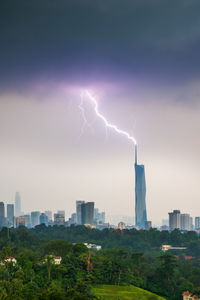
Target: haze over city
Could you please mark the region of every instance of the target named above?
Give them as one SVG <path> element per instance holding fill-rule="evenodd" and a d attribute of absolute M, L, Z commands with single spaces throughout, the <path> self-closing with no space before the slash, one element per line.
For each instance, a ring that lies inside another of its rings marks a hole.
<path fill-rule="evenodd" d="M 199 184 L 200 144 L 199 140 L 200 122 L 199 87 L 200 75 L 199 66 L 200 34 L 197 30 L 200 22 L 198 13 L 199 3 L 195 1 L 176 1 L 172 6 L 169 2 L 151 1 L 127 1 L 127 5 L 115 0 L 114 10 L 112 1 L 93 3 L 93 1 L 57 2 L 41 1 L 27 11 L 27 1 L 21 1 L 20 6 L 12 2 L 12 10 L 8 9 L 10 0 L 3 3 L 0 10 L 0 32 L 1 38 L 0 61 L 0 184 L 0 199 L 6 203 L 14 202 L 15 191 L 20 191 L 23 211 L 65 209 L 67 217 L 75 210 L 75 200 L 94 201 L 100 210 L 105 210 L 108 215 L 120 214 L 134 216 L 134 148 L 130 141 L 110 130 L 106 130 L 101 120 L 95 119 L 94 109 L 86 98 L 84 104 L 88 120 L 92 123 L 91 127 L 86 126 L 82 132 L 83 119 L 79 108 L 81 92 L 87 88 L 97 99 L 100 111 L 113 123 L 127 131 L 138 140 L 138 162 L 145 165 L 147 190 L 146 200 L 148 219 L 156 223 L 168 217 L 168 212 L 177 209 L 195 216 L 199 208 L 200 191 Z"/>

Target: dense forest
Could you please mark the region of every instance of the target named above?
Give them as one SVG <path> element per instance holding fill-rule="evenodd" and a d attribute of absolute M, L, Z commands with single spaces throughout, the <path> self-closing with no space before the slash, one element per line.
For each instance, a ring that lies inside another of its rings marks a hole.
<path fill-rule="evenodd" d="M 118 231 L 111 229 L 106 229 L 102 231 L 87 228 L 83 226 L 72 226 L 67 228 L 60 226 L 47 227 L 40 225 L 31 230 L 23 227 L 16 229 L 3 228 L 0 232 L 0 299 L 45 299 L 95 299 L 91 287 L 103 284 L 116 285 L 133 285 L 142 288 L 169 299 L 177 300 L 181 298 L 182 292 L 188 290 L 199 295 L 200 281 L 200 240 L 195 232 L 181 233 L 177 230 L 171 233 L 154 230 L 146 231 L 128 230 Z M 160 249 L 161 244 L 169 244 L 175 246 L 183 246 L 187 249 L 172 252 L 163 253 Z M 89 249 L 82 243 L 86 242 L 101 245 L 103 249 L 98 251 Z"/>

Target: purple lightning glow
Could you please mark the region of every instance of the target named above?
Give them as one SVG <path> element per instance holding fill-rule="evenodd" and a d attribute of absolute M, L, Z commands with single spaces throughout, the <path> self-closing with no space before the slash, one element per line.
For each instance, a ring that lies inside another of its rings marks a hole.
<path fill-rule="evenodd" d="M 87 91 L 87 90 L 83 93 L 86 94 L 89 99 L 94 105 L 94 110 L 96 114 L 97 117 L 101 119 L 104 123 L 106 127 L 112 129 L 119 134 L 126 136 L 128 139 L 132 141 L 134 145 L 137 145 L 136 139 L 133 137 L 127 132 L 118 128 L 117 126 L 110 123 L 107 120 L 99 111 L 98 104 L 97 100 Z M 82 105 L 83 104 L 83 100 L 81 100 L 81 104 L 79 106 L 80 110 L 81 109 L 85 124 L 86 124 L 87 121 L 85 115 L 84 109 Z"/>

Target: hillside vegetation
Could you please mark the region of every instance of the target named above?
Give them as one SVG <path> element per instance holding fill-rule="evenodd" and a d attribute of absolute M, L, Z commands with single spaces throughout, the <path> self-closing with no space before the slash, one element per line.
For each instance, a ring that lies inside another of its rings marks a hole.
<path fill-rule="evenodd" d="M 99 298 L 97 299 L 108 300 L 117 300 L 115 299 L 124 300 L 164 300 L 164 298 L 163 298 L 145 290 L 136 287 L 131 285 L 132 286 L 123 286 L 105 285 L 101 285 L 92 289 L 93 294 Z"/>

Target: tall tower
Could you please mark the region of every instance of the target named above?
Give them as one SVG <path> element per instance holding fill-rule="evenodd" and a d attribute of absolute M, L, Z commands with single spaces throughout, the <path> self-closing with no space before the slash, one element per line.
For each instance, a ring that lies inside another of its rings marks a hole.
<path fill-rule="evenodd" d="M 76 213 L 77 217 L 76 215 L 77 220 L 77 224 L 80 225 L 82 224 L 82 220 L 81 209 L 81 205 L 86 202 L 82 200 L 78 200 L 77 202 L 76 200 Z"/>
<path fill-rule="evenodd" d="M 145 227 L 145 222 L 147 221 L 146 202 L 146 187 L 145 174 L 145 170 L 144 165 L 138 165 L 137 160 L 137 145 L 135 145 L 135 224 L 137 228 L 144 229 Z"/>
<path fill-rule="evenodd" d="M 15 197 L 15 216 L 17 217 L 21 215 L 21 197 L 19 192 L 16 192 Z"/>
<path fill-rule="evenodd" d="M 94 202 L 85 202 L 87 203 L 82 203 L 81 206 L 81 224 L 83 225 L 88 224 L 93 225 L 94 221 Z"/>

